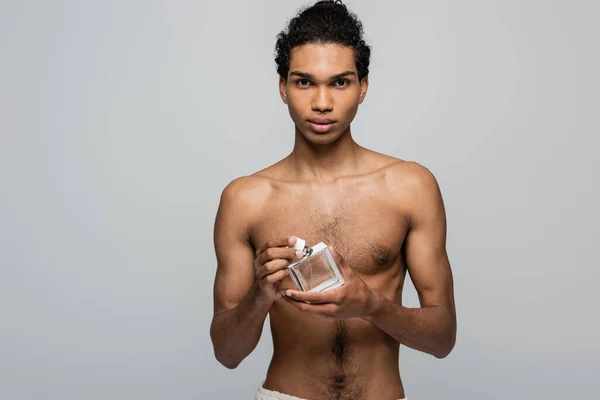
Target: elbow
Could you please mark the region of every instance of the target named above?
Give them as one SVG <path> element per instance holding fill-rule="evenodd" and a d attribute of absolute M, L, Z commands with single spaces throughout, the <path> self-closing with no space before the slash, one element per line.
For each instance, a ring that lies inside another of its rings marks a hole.
<path fill-rule="evenodd" d="M 233 359 L 228 353 L 224 347 L 224 343 L 220 343 L 217 339 L 218 335 L 216 332 L 215 326 L 213 323 L 211 326 L 210 333 L 211 341 L 213 346 L 213 350 L 215 358 L 220 364 L 229 369 L 233 370 L 239 365 L 241 361 Z"/>
<path fill-rule="evenodd" d="M 444 349 L 440 349 L 434 353 L 432 354 L 438 359 L 443 359 L 447 357 L 451 352 L 452 348 L 442 348 Z"/>
<path fill-rule="evenodd" d="M 235 369 L 241 363 L 238 361 L 232 360 L 225 357 L 219 357 L 215 352 L 215 357 L 220 364 L 227 368 L 231 370 Z"/>
<path fill-rule="evenodd" d="M 452 351 L 455 345 L 456 341 L 456 334 L 452 333 L 451 335 L 447 335 L 447 337 L 440 341 L 440 344 L 433 355 L 437 358 L 440 359 L 446 358 Z"/>
<path fill-rule="evenodd" d="M 222 363 L 222 365 L 223 365 L 227 368 L 231 370 L 235 369 L 239 365 L 239 361 L 238 363 L 228 363 L 230 364 Z"/>
<path fill-rule="evenodd" d="M 431 354 L 437 358 L 441 359 L 445 358 L 451 353 L 455 346 L 456 340 L 457 330 L 456 317 L 452 316 L 441 332 L 439 332 L 438 341 L 438 345 L 435 352 Z"/>
<path fill-rule="evenodd" d="M 227 368 L 231 370 L 235 369 L 241 362 L 241 360 L 237 360 L 222 349 L 220 349 L 218 345 L 213 344 L 214 355 L 216 360 L 222 365 Z"/>

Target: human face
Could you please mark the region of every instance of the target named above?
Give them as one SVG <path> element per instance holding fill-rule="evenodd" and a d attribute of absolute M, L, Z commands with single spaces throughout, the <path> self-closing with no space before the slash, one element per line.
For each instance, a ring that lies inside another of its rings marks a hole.
<path fill-rule="evenodd" d="M 306 44 L 293 49 L 290 56 L 290 65 L 287 80 L 280 79 L 280 93 L 284 102 L 288 107 L 290 115 L 300 133 L 308 140 L 314 143 L 330 143 L 336 140 L 348 129 L 357 112 L 358 106 L 364 99 L 368 85 L 368 80 L 365 76 L 359 83 L 355 62 L 354 50 L 351 48 L 335 44 Z"/>

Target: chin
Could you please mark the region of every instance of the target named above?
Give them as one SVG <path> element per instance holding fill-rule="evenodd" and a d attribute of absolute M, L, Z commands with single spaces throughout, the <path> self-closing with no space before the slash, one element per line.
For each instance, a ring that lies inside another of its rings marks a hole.
<path fill-rule="evenodd" d="M 339 132 L 335 131 L 328 132 L 326 133 L 314 132 L 310 130 L 307 130 L 301 133 L 308 141 L 317 144 L 326 144 L 331 143 L 336 141 L 340 136 Z"/>
<path fill-rule="evenodd" d="M 310 142 L 317 144 L 324 144 L 333 142 L 337 140 L 341 136 L 341 132 L 335 128 L 330 131 L 326 132 L 317 132 L 310 128 L 310 126 L 302 126 L 301 130 L 296 124 L 296 129 L 300 132 L 303 137 Z"/>

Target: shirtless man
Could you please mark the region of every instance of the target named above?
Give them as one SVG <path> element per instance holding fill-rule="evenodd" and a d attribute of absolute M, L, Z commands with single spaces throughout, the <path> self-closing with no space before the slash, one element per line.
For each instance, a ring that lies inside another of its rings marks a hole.
<path fill-rule="evenodd" d="M 226 367 L 235 368 L 257 346 L 266 316 L 270 315 L 274 352 L 265 380 L 256 395 L 256 399 L 403 399 L 405 394 L 399 371 L 399 344 L 442 358 L 449 354 L 455 344 L 456 326 L 452 275 L 445 247 L 446 225 L 444 206 L 436 179 L 425 167 L 366 149 L 352 139 L 350 124 L 367 93 L 370 50 L 363 40 L 361 23 L 339 2 L 321 1 L 300 13 L 280 35 L 276 46 L 280 93 L 295 125 L 295 144 L 291 154 L 268 168 L 232 181 L 223 191 L 215 222 L 214 239 L 218 265 L 214 289 L 214 315 L 211 332 L 216 359 Z M 310 246 L 322 241 L 329 245 L 345 280 L 345 285 L 323 293 L 297 291 L 285 267 L 297 257 L 293 248 L 296 234 Z M 419 295 L 421 308 L 402 307 L 402 290 L 407 271 Z"/>

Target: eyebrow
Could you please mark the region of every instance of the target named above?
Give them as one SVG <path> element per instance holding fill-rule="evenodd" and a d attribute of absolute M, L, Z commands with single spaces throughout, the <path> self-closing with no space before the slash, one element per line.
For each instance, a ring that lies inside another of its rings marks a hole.
<path fill-rule="evenodd" d="M 315 77 L 311 74 L 298 71 L 292 71 L 289 76 L 298 76 L 307 79 L 315 80 Z M 348 76 L 356 76 L 356 73 L 352 71 L 346 71 L 339 74 L 334 75 L 329 78 L 329 80 L 334 80 L 342 78 Z"/>

